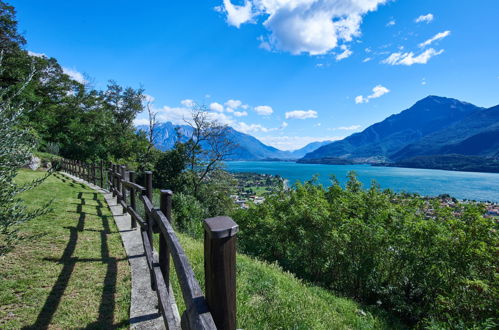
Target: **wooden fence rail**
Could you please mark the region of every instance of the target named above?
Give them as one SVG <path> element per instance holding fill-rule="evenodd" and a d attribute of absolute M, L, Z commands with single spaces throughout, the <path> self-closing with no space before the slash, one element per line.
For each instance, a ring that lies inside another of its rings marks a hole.
<path fill-rule="evenodd" d="M 74 160 L 62 159 L 62 170 L 110 191 L 122 207 L 131 217 L 131 229 L 139 228 L 150 273 L 152 289 L 156 291 L 158 298 L 158 304 L 167 329 L 236 329 L 236 235 L 239 226 L 229 217 L 217 217 L 204 220 L 204 257 L 206 298 L 205 298 L 187 257 L 171 225 L 172 198 L 173 194 L 171 190 L 160 190 L 160 207 L 154 207 L 153 201 L 152 172 L 145 172 L 144 186 L 137 183 L 135 172 L 127 170 L 126 166 L 109 163 L 106 169 L 103 162 L 91 164 Z M 186 309 L 180 318 L 170 282 L 170 256 L 173 263 Z M 159 233 L 158 252 L 154 249 L 154 233 Z M 142 204 L 144 213 L 137 206 L 137 194 Z"/>

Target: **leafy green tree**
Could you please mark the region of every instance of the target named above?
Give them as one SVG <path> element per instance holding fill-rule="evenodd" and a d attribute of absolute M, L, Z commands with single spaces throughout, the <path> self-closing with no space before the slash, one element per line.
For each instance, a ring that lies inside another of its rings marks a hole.
<path fill-rule="evenodd" d="M 44 178 L 21 186 L 15 183 L 15 178 L 20 167 L 24 165 L 30 160 L 37 143 L 36 137 L 28 130 L 19 128 L 19 119 L 24 109 L 19 105 L 13 104 L 10 95 L 15 96 L 22 91 L 2 88 L 0 91 L 0 256 L 9 250 L 19 238 L 17 234 L 18 225 L 22 223 L 30 220 L 46 212 L 47 207 L 42 207 L 35 210 L 28 210 L 21 199 L 19 198 L 19 194 L 34 187 L 44 180 Z M 26 80 L 24 86 L 28 84 L 33 75 L 30 75 Z M 0 57 L 0 70 L 2 69 Z"/>

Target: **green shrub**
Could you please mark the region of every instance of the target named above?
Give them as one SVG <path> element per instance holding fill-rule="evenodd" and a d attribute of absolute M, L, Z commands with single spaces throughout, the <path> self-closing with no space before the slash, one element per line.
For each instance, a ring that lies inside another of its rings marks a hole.
<path fill-rule="evenodd" d="M 486 327 L 497 322 L 499 301 L 499 291 L 497 250 L 499 239 L 497 222 L 483 217 L 484 210 L 481 205 L 469 204 L 459 204 L 453 208 L 443 206 L 436 200 L 426 200 L 417 196 L 396 194 L 388 190 L 383 191 L 374 183 L 369 190 L 363 190 L 355 175 L 351 175 L 346 189 L 342 189 L 337 182 L 327 189 L 312 182 L 298 185 L 290 191 L 282 191 L 267 199 L 265 203 L 252 207 L 248 210 L 238 210 L 232 215 L 240 226 L 239 243 L 242 251 L 272 262 L 277 261 L 281 266 L 303 278 L 369 304 L 377 304 L 401 316 L 408 324 L 422 326 L 465 327 Z"/>
<path fill-rule="evenodd" d="M 207 210 L 196 198 L 191 195 L 181 193 L 173 194 L 173 221 L 176 227 L 176 229 L 196 238 L 203 238 L 203 228 L 202 221 L 207 217 Z"/>

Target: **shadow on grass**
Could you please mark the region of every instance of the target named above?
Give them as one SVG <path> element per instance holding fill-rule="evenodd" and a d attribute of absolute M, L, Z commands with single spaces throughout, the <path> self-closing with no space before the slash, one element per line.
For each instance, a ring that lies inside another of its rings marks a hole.
<path fill-rule="evenodd" d="M 128 321 L 121 322 L 118 324 L 113 324 L 114 318 L 116 285 L 117 279 L 117 263 L 123 259 L 119 260 L 110 256 L 108 244 L 108 234 L 111 234 L 108 216 L 103 216 L 101 208 L 104 207 L 97 197 L 97 193 L 91 192 L 80 192 L 77 197 L 80 201 L 76 206 L 76 212 L 79 216 L 76 226 L 72 227 L 63 227 L 71 231 L 68 243 L 60 259 L 45 258 L 45 261 L 61 263 L 63 267 L 34 324 L 30 326 L 24 327 L 24 329 L 47 329 L 51 323 L 53 317 L 59 306 L 75 267 L 76 263 L 95 262 L 105 263 L 107 266 L 106 274 L 103 283 L 103 289 L 100 300 L 98 320 L 83 327 L 86 329 L 114 329 L 128 325 Z M 73 257 L 78 240 L 78 234 L 84 231 L 93 231 L 100 232 L 100 241 L 101 259 L 88 259 Z M 96 205 L 97 215 L 102 221 L 103 230 L 95 230 L 85 229 L 85 223 L 86 217 L 89 213 L 83 212 L 83 206 L 86 205 L 86 200 L 90 199 L 98 201 L 98 205 Z"/>

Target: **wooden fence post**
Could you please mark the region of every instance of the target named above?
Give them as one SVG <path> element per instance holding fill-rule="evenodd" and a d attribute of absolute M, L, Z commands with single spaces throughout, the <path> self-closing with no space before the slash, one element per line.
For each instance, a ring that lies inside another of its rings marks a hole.
<path fill-rule="evenodd" d="M 102 159 L 100 162 L 99 173 L 100 171 L 100 186 L 103 190 L 104 188 L 104 162 Z"/>
<path fill-rule="evenodd" d="M 126 167 L 125 165 L 121 165 L 120 167 L 121 173 L 121 181 L 120 179 L 121 185 L 121 189 L 122 199 L 125 204 L 127 203 L 126 194 L 127 196 L 126 190 L 126 186 L 121 182 L 126 181 Z M 125 213 L 127 211 L 123 206 L 123 213 Z"/>
<path fill-rule="evenodd" d="M 236 330 L 236 234 L 239 228 L 237 224 L 229 217 L 216 217 L 204 220 L 204 250 L 205 282 L 206 298 L 208 306 L 218 329 Z"/>
<path fill-rule="evenodd" d="M 135 212 L 136 210 L 136 192 L 134 188 L 132 186 L 130 189 L 130 206 Z M 131 183 L 135 183 L 135 172 L 133 171 L 129 171 L 129 180 Z M 132 216 L 131 219 L 131 228 L 134 229 L 137 227 L 137 223 L 136 222 L 135 217 Z"/>
<path fill-rule="evenodd" d="M 92 181 L 94 185 L 97 185 L 96 174 L 96 163 L 94 162 L 92 162 L 92 177 L 93 175 Z"/>
<path fill-rule="evenodd" d="M 159 264 L 167 289 L 169 288 L 169 279 L 170 259 L 170 255 L 167 244 L 164 234 L 160 231 L 159 244 Z M 162 213 L 166 216 L 167 220 L 171 223 L 172 194 L 172 190 L 160 190 L 160 209 Z"/>
<path fill-rule="evenodd" d="M 145 171 L 145 186 L 146 190 L 145 192 L 152 205 L 154 205 L 153 201 L 153 197 L 152 176 L 152 171 Z M 152 242 L 153 236 L 153 231 L 154 219 L 146 214 L 146 216 L 148 223 L 148 232 L 149 238 L 151 242 L 151 246 L 153 246 L 153 240 Z"/>
<path fill-rule="evenodd" d="M 115 164 L 113 164 L 112 169 L 112 176 L 113 188 L 114 196 L 117 196 L 116 192 L 117 186 L 117 177 L 115 176 L 116 172 L 117 165 Z"/>
<path fill-rule="evenodd" d="M 150 201 L 153 206 L 153 201 L 152 178 L 152 172 L 150 171 L 146 171 L 144 172 L 145 176 L 145 188 L 146 188 L 143 192 L 145 195 Z M 148 226 L 147 231 L 148 229 L 147 234 L 150 244 L 151 247 L 153 247 L 153 232 L 152 228 L 153 226 L 154 220 L 146 211 L 145 214 L 146 219 Z M 156 290 L 156 286 L 154 277 L 151 271 L 151 288 L 152 290 Z"/>

